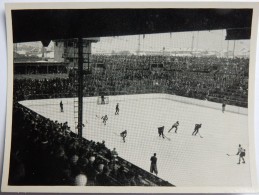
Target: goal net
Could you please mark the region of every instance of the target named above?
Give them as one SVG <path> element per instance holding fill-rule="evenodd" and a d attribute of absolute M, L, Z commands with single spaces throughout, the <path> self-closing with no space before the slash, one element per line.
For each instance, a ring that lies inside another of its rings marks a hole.
<path fill-rule="evenodd" d="M 105 96 L 99 96 L 97 99 L 97 103 L 98 105 L 103 104 L 108 104 L 109 102 L 109 98 Z"/>

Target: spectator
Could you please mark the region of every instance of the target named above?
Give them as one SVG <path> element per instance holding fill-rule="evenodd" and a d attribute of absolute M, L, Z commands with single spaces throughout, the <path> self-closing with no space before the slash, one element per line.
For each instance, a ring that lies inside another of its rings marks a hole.
<path fill-rule="evenodd" d="M 86 175 L 82 174 L 80 174 L 75 177 L 74 185 L 77 186 L 86 186 L 87 182 L 87 178 Z"/>

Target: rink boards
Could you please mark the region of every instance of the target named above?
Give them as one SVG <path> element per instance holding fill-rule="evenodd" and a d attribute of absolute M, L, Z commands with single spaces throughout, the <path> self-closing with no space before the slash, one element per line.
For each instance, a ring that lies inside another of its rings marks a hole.
<path fill-rule="evenodd" d="M 109 98 L 109 102 L 117 102 L 135 100 L 156 99 L 164 99 L 176 101 L 183 103 L 200 106 L 220 110 L 222 109 L 221 104 L 205 100 L 201 100 L 190 98 L 180 96 L 165 94 L 139 94 L 137 95 L 126 95 L 108 96 L 104 96 Z M 30 100 L 21 101 L 20 103 L 24 105 L 24 106 L 43 105 L 59 104 L 62 99 L 63 104 L 70 104 L 74 102 L 77 98 L 58 98 L 56 99 L 43 99 L 30 101 Z M 236 106 L 228 105 L 227 104 L 226 109 L 229 113 L 230 112 L 247 115 L 248 113 L 248 109 L 246 108 Z M 85 97 L 83 100 L 84 103 L 97 103 L 98 99 L 98 97 Z"/>

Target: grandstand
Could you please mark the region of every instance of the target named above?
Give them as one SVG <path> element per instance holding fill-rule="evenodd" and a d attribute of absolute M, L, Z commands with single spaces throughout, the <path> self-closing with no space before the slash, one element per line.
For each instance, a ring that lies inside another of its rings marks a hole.
<path fill-rule="evenodd" d="M 172 94 L 204 100 L 205 99 L 220 103 L 224 101 L 230 105 L 234 105 L 243 107 L 247 107 L 248 89 L 248 70 L 249 60 L 241 58 L 233 59 L 210 57 L 175 57 L 155 56 L 138 56 L 134 55 L 130 56 L 106 56 L 92 55 L 91 60 L 95 74 L 84 76 L 84 97 L 97 96 L 103 94 L 107 96 L 111 95 L 130 94 L 157 93 L 163 93 Z M 48 80 L 38 81 L 38 84 L 33 86 L 34 94 L 28 92 L 30 95 L 25 99 L 37 99 L 32 95 L 52 97 L 55 91 L 55 97 L 60 97 L 66 94 L 65 97 L 74 97 L 77 91 L 73 86 L 73 82 L 76 78 L 72 68 L 68 74 L 70 78 L 59 79 L 59 78 Z M 20 80 L 18 85 L 14 86 L 16 91 L 24 90 L 28 81 L 24 80 Z M 51 86 L 44 89 L 40 88 L 36 85 Z M 94 69 L 94 67 L 99 64 L 99 68 Z M 116 79 L 112 76 L 116 74 Z M 101 63 L 106 66 L 100 66 Z M 154 67 L 157 64 L 161 66 Z"/>
<path fill-rule="evenodd" d="M 173 185 L 155 176 L 150 174 L 131 163 L 119 157 L 116 161 L 113 160 L 112 151 L 105 147 L 105 143 L 94 142 L 94 140 L 78 139 L 77 135 L 72 132 L 66 123 L 59 123 L 46 118 L 19 104 L 14 104 L 13 120 L 12 155 L 9 183 L 12 185 L 59 185 L 63 186 L 68 185 L 77 185 L 74 179 L 77 175 L 82 174 L 82 169 L 86 171 L 88 181 L 87 185 L 116 186 L 168 186 L 173 186 Z M 19 125 L 22 119 L 24 125 L 22 129 Z M 24 159 L 30 159 L 28 162 Z M 101 172 L 103 175 L 99 176 Z"/>

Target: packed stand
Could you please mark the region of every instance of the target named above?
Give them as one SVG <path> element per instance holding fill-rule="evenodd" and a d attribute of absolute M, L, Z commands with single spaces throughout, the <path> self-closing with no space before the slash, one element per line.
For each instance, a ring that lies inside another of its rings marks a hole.
<path fill-rule="evenodd" d="M 115 149 L 112 151 L 106 148 L 104 141 L 100 143 L 83 139 L 78 139 L 74 133 L 72 133 L 66 123 L 59 123 L 43 117 L 25 107 L 15 103 L 13 111 L 13 122 L 12 141 L 10 166 L 9 185 L 78 185 L 82 186 L 86 185 L 101 186 L 171 186 L 171 184 L 156 177 L 118 157 L 118 154 Z"/>
<path fill-rule="evenodd" d="M 83 92 L 84 96 L 115 95 L 153 93 L 165 93 L 222 103 L 223 101 L 228 104 L 247 107 L 248 87 L 248 69 L 249 59 L 236 58 L 232 59 L 212 57 L 194 57 L 160 56 L 138 56 L 134 55 L 130 56 L 115 55 L 111 56 L 105 55 L 92 55 L 91 60 L 92 64 L 91 74 L 84 75 L 84 88 Z M 70 69 L 69 74 L 69 78 L 65 79 L 60 78 L 36 80 L 27 79 L 14 80 L 14 86 L 15 96 L 17 100 L 28 99 L 56 98 L 63 97 L 75 97 L 77 93 L 76 82 L 77 69 Z"/>

